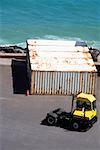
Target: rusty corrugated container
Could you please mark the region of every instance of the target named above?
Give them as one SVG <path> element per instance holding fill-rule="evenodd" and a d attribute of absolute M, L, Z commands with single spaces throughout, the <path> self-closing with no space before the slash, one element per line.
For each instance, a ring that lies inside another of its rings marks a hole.
<path fill-rule="evenodd" d="M 94 94 L 95 92 L 96 78 L 96 69 L 90 53 L 88 47 L 83 43 L 79 42 L 79 43 L 75 41 L 66 41 L 46 40 L 27 40 L 27 63 L 30 93 L 33 94 L 51 94 L 56 95 L 54 94 L 63 95 L 67 95 L 76 94 L 80 92 L 90 93 Z"/>

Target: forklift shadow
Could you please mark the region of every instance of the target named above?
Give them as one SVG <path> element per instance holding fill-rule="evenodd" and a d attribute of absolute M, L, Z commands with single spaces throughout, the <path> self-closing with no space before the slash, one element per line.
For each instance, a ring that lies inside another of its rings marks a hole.
<path fill-rule="evenodd" d="M 26 60 L 13 59 L 12 62 L 11 66 L 12 70 L 12 75 L 13 89 L 13 93 L 16 94 L 25 94 L 26 93 L 27 85 L 27 75 L 26 64 Z"/>
<path fill-rule="evenodd" d="M 75 131 L 80 132 L 84 132 L 88 131 L 91 127 L 85 128 L 85 130 L 82 126 L 81 129 L 75 130 L 69 125 L 66 126 L 65 122 L 57 122 L 57 124 L 56 125 L 52 125 L 48 124 L 47 120 L 46 119 L 46 118 L 42 120 L 40 124 L 41 125 L 52 127 L 55 126 L 53 127 L 58 127 L 64 129 L 66 131 L 73 131 L 77 132 Z"/>

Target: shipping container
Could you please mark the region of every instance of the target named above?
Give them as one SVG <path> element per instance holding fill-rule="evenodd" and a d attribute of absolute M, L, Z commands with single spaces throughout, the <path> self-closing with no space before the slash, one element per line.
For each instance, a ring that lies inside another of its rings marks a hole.
<path fill-rule="evenodd" d="M 27 40 L 27 80 L 29 80 L 29 85 L 28 87 L 30 91 L 30 94 L 35 94 L 62 95 L 68 95 L 77 94 L 80 92 L 90 93 L 95 94 L 96 78 L 96 68 L 95 66 L 88 48 L 85 42 L 68 41 L 46 40 L 36 40 L 32 39 L 34 40 Z"/>

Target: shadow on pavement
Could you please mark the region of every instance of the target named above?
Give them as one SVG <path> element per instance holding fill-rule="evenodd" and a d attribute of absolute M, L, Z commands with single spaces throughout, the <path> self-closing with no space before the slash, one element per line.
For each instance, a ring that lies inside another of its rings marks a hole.
<path fill-rule="evenodd" d="M 57 124 L 56 125 L 52 125 L 48 124 L 47 120 L 46 119 L 46 118 L 42 120 L 40 124 L 46 126 L 52 127 L 53 126 L 62 128 L 66 130 L 67 131 L 73 131 L 77 132 L 75 131 L 81 132 L 85 132 L 89 130 L 90 128 L 91 127 L 88 128 L 84 128 L 86 129 L 82 128 L 77 130 L 74 130 L 73 127 L 72 129 L 70 125 L 66 125 L 66 123 L 64 122 L 57 122 Z"/>
<path fill-rule="evenodd" d="M 26 60 L 21 60 L 13 59 L 12 62 L 12 66 L 11 64 L 12 69 L 12 73 L 13 87 L 13 93 L 16 94 L 25 94 L 26 93 L 27 85 L 27 73 L 26 64 Z"/>

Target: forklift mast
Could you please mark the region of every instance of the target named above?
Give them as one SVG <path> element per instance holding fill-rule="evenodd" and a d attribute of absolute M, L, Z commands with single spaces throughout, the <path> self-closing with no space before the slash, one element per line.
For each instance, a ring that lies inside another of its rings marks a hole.
<path fill-rule="evenodd" d="M 72 97 L 72 101 L 71 108 L 71 114 L 73 114 L 73 110 L 74 104 L 75 95 L 73 93 Z"/>

